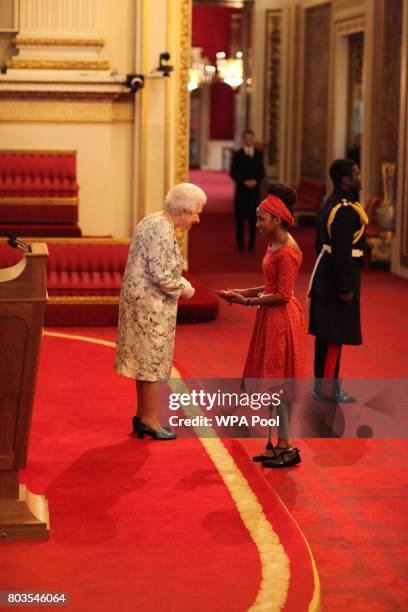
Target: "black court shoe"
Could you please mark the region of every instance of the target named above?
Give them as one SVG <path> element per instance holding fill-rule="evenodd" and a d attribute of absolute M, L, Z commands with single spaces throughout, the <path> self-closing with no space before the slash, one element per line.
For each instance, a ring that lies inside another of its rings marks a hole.
<path fill-rule="evenodd" d="M 141 421 L 140 417 L 136 416 L 135 415 L 132 419 L 132 425 L 133 433 L 137 433 L 138 429 L 138 425 Z M 168 426 L 160 426 L 165 430 L 171 432 L 171 428 Z"/>
<path fill-rule="evenodd" d="M 176 434 L 172 430 L 168 428 L 162 428 L 159 424 L 160 430 L 156 430 L 148 426 L 141 421 L 139 417 L 134 417 L 134 428 L 136 424 L 136 429 L 135 433 L 139 439 L 143 439 L 147 435 L 157 440 L 173 440 L 177 438 Z"/>

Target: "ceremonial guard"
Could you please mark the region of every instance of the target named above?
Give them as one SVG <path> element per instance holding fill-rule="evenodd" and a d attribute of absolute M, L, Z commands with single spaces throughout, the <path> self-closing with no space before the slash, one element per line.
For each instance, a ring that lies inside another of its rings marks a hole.
<path fill-rule="evenodd" d="M 362 345 L 360 313 L 360 281 L 365 245 L 365 229 L 368 219 L 364 210 L 356 199 L 361 186 L 361 177 L 359 168 L 352 159 L 336 159 L 330 167 L 330 176 L 333 182 L 333 191 L 324 201 L 318 210 L 316 224 L 316 255 L 318 256 L 309 286 L 310 308 L 309 333 L 315 336 L 315 357 L 314 364 L 315 386 L 314 392 L 317 398 L 343 403 L 356 401 L 355 399 L 340 389 L 339 378 L 340 361 L 342 345 Z"/>

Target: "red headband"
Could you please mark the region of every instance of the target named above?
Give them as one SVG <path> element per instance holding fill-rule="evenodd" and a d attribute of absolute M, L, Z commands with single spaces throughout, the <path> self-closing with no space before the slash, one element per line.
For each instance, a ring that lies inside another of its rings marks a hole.
<path fill-rule="evenodd" d="M 277 196 L 269 194 L 259 205 L 265 210 L 270 213 L 274 216 L 282 220 L 287 222 L 290 226 L 294 224 L 294 218 L 282 200 Z"/>

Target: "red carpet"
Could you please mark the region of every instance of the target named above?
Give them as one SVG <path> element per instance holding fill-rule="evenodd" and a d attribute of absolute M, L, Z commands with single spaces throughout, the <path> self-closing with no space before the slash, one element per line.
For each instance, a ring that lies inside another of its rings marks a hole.
<path fill-rule="evenodd" d="M 376 377 L 381 378 L 392 377 L 408 377 L 408 363 L 406 357 L 406 349 L 408 345 L 408 327 L 406 323 L 406 313 L 408 305 L 408 282 L 387 272 L 370 270 L 363 274 L 362 289 L 362 310 L 363 346 L 343 346 L 341 376 L 348 378 Z M 176 338 L 175 363 L 182 373 L 187 366 L 190 377 L 239 377 L 242 373 L 255 316 L 255 309 L 242 307 L 236 305 L 230 306 L 220 299 L 220 310 L 216 320 L 203 326 L 178 328 Z M 260 273 L 223 274 L 198 274 L 197 278 L 210 289 L 230 287 L 248 287 L 261 285 L 263 281 Z M 306 292 L 309 280 L 309 274 L 300 274 L 297 285 L 296 292 L 306 314 Z M 306 376 L 313 377 L 313 337 L 308 335 Z M 386 295 L 386 299 L 378 299 Z"/>
<path fill-rule="evenodd" d="M 407 571 L 407 524 L 405 513 L 407 484 L 406 469 L 407 442 L 403 440 L 310 440 L 297 441 L 302 450 L 303 464 L 292 470 L 264 470 L 267 481 L 282 499 L 301 527 L 315 556 L 322 587 L 322 609 L 338 612 L 351 608 L 357 612 L 403 610 L 408 609 L 408 597 L 405 579 Z M 408 329 L 405 315 L 408 304 L 408 282 L 389 273 L 371 270 L 367 267 L 363 276 L 362 299 L 362 313 L 364 344 L 360 347 L 343 347 L 342 377 L 408 377 L 406 349 L 408 345 Z M 255 315 L 253 310 L 228 305 L 222 301 L 218 320 L 205 327 L 205 340 L 200 329 L 178 329 L 175 359 L 184 376 L 239 377 L 242 372 Z M 198 277 L 210 288 L 257 286 L 261 284 L 260 263 L 264 247 L 258 240 L 257 253 L 237 254 L 234 240 L 234 222 L 232 216 L 216 214 L 211 209 L 190 240 L 190 255 L 191 269 L 201 273 Z M 304 258 L 296 293 L 304 305 L 310 272 L 314 263 L 314 228 L 300 227 L 292 230 L 302 249 Z M 258 453 L 262 447 L 261 441 L 246 440 L 241 442 L 250 455 Z M 313 337 L 308 337 L 307 371 L 309 377 L 313 372 Z M 211 253 L 205 243 L 208 236 L 212 236 Z"/>
<path fill-rule="evenodd" d="M 158 610 L 164 606 L 173 611 L 247 610 L 258 595 L 261 572 L 259 553 L 218 471 L 199 441 L 182 440 L 166 445 L 124 437 L 123 426 L 133 411 L 133 383 L 115 376 L 112 369 L 112 348 L 46 337 L 42 356 L 29 465 L 22 479 L 31 490 L 47 494 L 51 508 L 52 536 L 48 543 L 2 545 L 7 556 L 7 573 L 1 573 L 0 589 L 70 590 L 74 610 Z M 298 440 L 304 462 L 295 469 L 263 471 L 247 457 L 262 448 L 262 441 L 224 442 L 256 496 L 269 522 L 279 533 L 289 557 L 296 555 L 285 610 L 298 612 L 308 609 L 298 601 L 311 600 L 311 567 L 306 561 L 304 540 L 274 493 L 279 495 L 308 540 L 316 560 L 322 587 L 322 609 L 336 612 L 346 610 L 385 612 L 407 609 L 406 568 L 406 441 L 360 440 Z M 407 377 L 407 325 L 408 283 L 388 273 L 369 271 L 363 276 L 363 347 L 345 347 L 342 370 L 344 377 Z M 254 310 L 220 303 L 220 316 L 213 323 L 177 327 L 175 365 L 185 377 L 240 377 L 254 319 Z M 190 234 L 191 271 L 209 288 L 259 285 L 261 252 L 236 256 L 233 221 L 227 213 L 211 213 Z M 313 251 L 313 231 L 301 227 L 298 237 L 306 254 L 297 292 L 303 303 Z M 68 330 L 114 341 L 115 329 L 108 328 Z M 308 340 L 308 375 L 312 375 L 312 338 Z"/>
<path fill-rule="evenodd" d="M 280 497 L 302 529 L 313 552 L 321 580 L 323 610 L 342 612 L 349 609 L 359 612 L 389 612 L 408 609 L 408 593 L 406 584 L 408 527 L 405 510 L 408 500 L 407 492 L 408 444 L 406 440 L 309 440 L 295 441 L 301 448 L 303 463 L 298 468 L 287 470 L 260 470 L 266 480 Z M 259 440 L 241 440 L 249 455 L 258 454 L 262 446 Z"/>
<path fill-rule="evenodd" d="M 244 603 L 256 594 L 260 576 L 255 547 L 242 530 L 242 524 L 211 463 L 198 443 L 186 439 L 165 447 L 146 441 L 136 447 L 132 438 L 123 440 L 123 422 L 133 410 L 132 382 L 116 377 L 111 370 L 112 349 L 66 341 L 61 355 L 59 340 L 45 339 L 29 466 L 23 479 L 33 491 L 46 492 L 52 509 L 52 538 L 49 544 L 5 544 L 12 569 L 18 577 L 9 587 L 45 588 L 61 588 L 73 574 L 78 563 L 85 564 L 80 580 L 70 578 L 67 586 L 77 601 L 100 601 L 100 610 L 108 610 L 109 584 L 118 590 L 118 610 L 132 610 L 125 594 L 137 598 L 148 593 L 144 610 L 158 610 L 160 596 L 157 590 L 149 594 L 149 578 L 143 575 L 145 567 L 155 566 L 162 586 L 172 593 L 180 575 L 187 575 L 192 586 L 182 593 L 174 592 L 174 610 L 216 610 L 218 600 L 225 609 L 245 610 L 247 604 L 233 608 L 228 598 L 234 590 Z M 261 440 L 229 441 L 225 443 L 271 521 L 277 513 L 275 490 L 301 528 L 314 554 L 322 586 L 322 609 L 339 612 L 353 606 L 358 612 L 404 610 L 408 601 L 404 578 L 406 555 L 406 442 L 399 440 L 296 440 L 302 451 L 303 464 L 292 470 L 265 471 L 267 482 L 261 478 L 262 470 L 247 458 L 262 448 Z M 216 368 L 226 363 L 225 344 L 215 353 L 208 348 L 212 343 L 200 333 L 213 324 L 178 328 L 178 333 L 191 329 L 192 349 L 187 368 L 195 365 L 201 377 L 216 353 Z M 163 534 L 170 545 L 178 570 L 165 568 Z M 113 340 L 115 329 L 86 329 L 86 333 Z M 196 568 L 202 547 L 212 548 L 213 556 Z M 207 580 L 209 563 L 223 578 Z M 160 525 L 158 533 L 149 534 L 151 520 Z M 174 530 L 174 516 L 182 522 L 181 534 Z M 120 557 L 121 578 L 115 575 L 116 558 Z M 157 503 L 157 511 L 148 510 L 151 495 Z M 204 574 L 209 591 L 199 594 Z M 245 572 L 244 586 L 236 581 L 240 571 Z M 97 482 L 97 496 L 87 483 Z M 60 381 L 59 372 L 67 371 L 66 380 Z M 43 562 L 53 566 L 52 573 L 43 567 Z M 235 571 L 235 580 L 229 576 L 229 567 Z M 311 571 L 298 565 L 294 571 Z M 296 605 L 285 609 L 301 611 Z M 85 331 L 70 329 L 70 333 Z"/>
<path fill-rule="evenodd" d="M 232 204 L 234 191 L 234 183 L 227 172 L 223 171 L 205 170 L 190 170 L 189 180 L 203 189 L 207 196 L 208 200 L 205 209 L 205 213 L 228 213 L 232 212 L 233 208 Z"/>
<path fill-rule="evenodd" d="M 134 412 L 134 383 L 116 375 L 113 370 L 113 348 L 69 339 L 44 337 L 31 441 L 29 466 L 20 476 L 31 491 L 45 494 L 49 501 L 51 524 L 51 541 L 38 543 L 2 543 L 3 554 L 7 555 L 7 571 L 0 576 L 0 590 L 65 591 L 70 595 L 72 610 L 132 610 L 155 611 L 163 608 L 176 611 L 248 610 L 259 595 L 262 570 L 260 555 L 266 553 L 256 546 L 223 480 L 198 439 L 162 444 L 148 440 L 140 441 L 124 433 Z M 307 609 L 314 590 L 309 554 L 302 538 L 288 513 L 280 508 L 278 500 L 272 495 L 269 505 L 264 501 L 265 525 L 271 521 L 286 550 L 294 573 L 289 585 L 287 611 Z M 106 330 L 106 335 L 112 336 L 113 330 Z"/>

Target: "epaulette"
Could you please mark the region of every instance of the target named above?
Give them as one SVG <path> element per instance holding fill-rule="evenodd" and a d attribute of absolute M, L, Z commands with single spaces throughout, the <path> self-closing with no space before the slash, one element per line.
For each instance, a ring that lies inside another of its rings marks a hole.
<path fill-rule="evenodd" d="M 344 198 L 343 198 L 340 203 L 333 207 L 330 213 L 327 223 L 327 228 L 330 239 L 331 237 L 331 226 L 333 222 L 336 215 L 340 208 L 347 207 L 352 207 L 356 211 L 359 216 L 361 225 L 359 229 L 354 233 L 353 240 L 353 244 L 357 243 L 363 234 L 365 229 L 365 225 L 369 224 L 369 220 L 366 213 L 363 208 L 359 202 L 352 202 Z"/>

